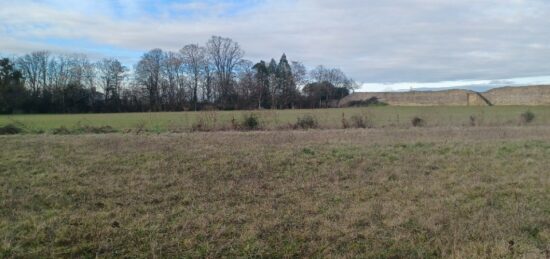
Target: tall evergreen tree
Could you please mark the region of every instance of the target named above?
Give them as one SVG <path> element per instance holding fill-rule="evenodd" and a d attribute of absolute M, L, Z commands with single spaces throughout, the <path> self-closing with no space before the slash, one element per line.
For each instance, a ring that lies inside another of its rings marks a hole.
<path fill-rule="evenodd" d="M 286 54 L 283 54 L 278 64 L 276 73 L 278 89 L 278 96 L 280 108 L 291 108 L 294 106 L 294 102 L 297 95 L 297 91 L 296 86 L 292 73 L 291 67 L 287 59 Z"/>

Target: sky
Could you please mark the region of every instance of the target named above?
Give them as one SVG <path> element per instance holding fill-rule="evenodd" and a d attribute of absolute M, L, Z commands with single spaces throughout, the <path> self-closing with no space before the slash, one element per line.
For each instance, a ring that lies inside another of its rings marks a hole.
<path fill-rule="evenodd" d="M 362 85 L 361 91 L 392 91 L 448 87 L 493 87 L 507 85 L 541 84 L 550 83 L 550 17 L 550 0 L 297 0 L 180 0 L 0 0 L 0 54 L 18 55 L 38 50 L 49 50 L 56 53 L 83 53 L 94 59 L 115 57 L 130 65 L 135 63 L 144 52 L 154 48 L 176 51 L 185 45 L 193 43 L 203 44 L 213 35 L 228 37 L 238 42 L 245 51 L 245 58 L 254 61 L 278 58 L 283 52 L 292 60 L 300 61 L 310 68 L 320 65 L 339 68 Z"/>

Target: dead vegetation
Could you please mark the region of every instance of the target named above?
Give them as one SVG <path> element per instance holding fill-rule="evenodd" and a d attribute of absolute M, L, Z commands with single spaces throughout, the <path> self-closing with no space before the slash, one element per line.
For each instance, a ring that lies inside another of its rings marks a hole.
<path fill-rule="evenodd" d="M 529 111 L 523 112 L 524 113 L 520 114 L 519 121 L 521 125 L 525 125 L 531 123 L 535 118 L 535 114 L 532 112 L 528 110 Z"/>
<path fill-rule="evenodd" d="M 426 124 L 425 120 L 419 117 L 415 116 L 411 121 L 412 126 L 415 127 L 422 127 L 426 126 Z"/>
<path fill-rule="evenodd" d="M 311 129 L 315 129 L 319 127 L 319 124 L 317 118 L 312 115 L 303 115 L 305 116 L 298 117 L 294 126 L 295 129 L 305 129 L 303 130 Z"/>
<path fill-rule="evenodd" d="M 8 125 L 1 126 L 0 129 L 0 135 L 10 135 L 19 134 L 23 132 L 23 129 L 13 124 L 6 124 Z"/>
<path fill-rule="evenodd" d="M 73 128 L 69 128 L 64 126 L 57 128 L 53 129 L 51 133 L 55 135 L 59 135 L 80 134 L 103 134 L 114 133 L 118 132 L 117 130 L 112 127 L 107 125 L 103 126 L 77 125 L 79 126 L 77 126 Z"/>
<path fill-rule="evenodd" d="M 203 132 L 179 134 L 142 135 L 124 134 L 65 136 L 43 135 L 2 136 L 0 154 L 0 257 L 297 257 L 448 258 L 547 258 L 550 241 L 550 177 L 546 162 L 550 159 L 550 130 L 546 127 L 493 127 L 325 130 L 299 131 Z"/>
<path fill-rule="evenodd" d="M 364 114 L 355 114 L 351 116 L 350 120 L 347 119 L 344 113 L 342 115 L 342 127 L 343 129 L 352 128 L 372 128 L 373 124 L 371 120 Z"/>

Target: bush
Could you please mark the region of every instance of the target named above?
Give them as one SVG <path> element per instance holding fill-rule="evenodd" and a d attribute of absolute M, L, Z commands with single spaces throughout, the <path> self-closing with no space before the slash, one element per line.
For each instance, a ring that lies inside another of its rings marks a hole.
<path fill-rule="evenodd" d="M 411 121 L 411 123 L 413 126 L 414 127 L 421 127 L 425 126 L 426 123 L 425 122 L 422 118 L 418 117 L 414 117 Z"/>
<path fill-rule="evenodd" d="M 345 129 L 350 127 L 350 125 L 347 119 L 346 118 L 344 113 L 342 113 L 342 121 L 341 119 L 342 124 L 342 128 L 344 128 Z"/>
<path fill-rule="evenodd" d="M 52 134 L 57 135 L 67 135 L 72 133 L 73 132 L 64 126 L 61 126 L 61 127 L 53 129 L 52 132 Z"/>
<path fill-rule="evenodd" d="M 301 117 L 299 117 L 297 118 L 297 122 L 295 123 L 294 128 L 309 129 L 318 128 L 318 123 L 316 118 L 311 115 L 305 115 Z"/>
<path fill-rule="evenodd" d="M 388 104 L 379 100 L 377 97 L 372 97 L 366 100 L 362 100 L 350 101 L 348 105 L 348 106 L 353 107 L 360 107 L 379 106 L 387 106 Z"/>
<path fill-rule="evenodd" d="M 254 130 L 259 129 L 259 125 L 260 125 L 258 116 L 254 114 L 246 114 L 248 115 L 244 115 L 243 120 L 240 125 L 242 129 L 247 130 Z"/>
<path fill-rule="evenodd" d="M 476 116 L 472 115 L 469 117 L 470 125 L 471 126 L 477 126 L 478 124 L 478 122 L 476 121 L 478 121 Z"/>
<path fill-rule="evenodd" d="M 371 123 L 367 120 L 369 119 L 365 117 L 367 116 L 358 115 L 354 115 L 351 117 L 352 125 L 353 127 L 358 128 L 363 128 L 372 127 Z"/>
<path fill-rule="evenodd" d="M 191 127 L 192 131 L 211 131 L 216 129 L 217 121 L 217 112 L 215 111 L 206 111 L 204 112 L 199 112 L 197 116 L 197 120 Z"/>
<path fill-rule="evenodd" d="M 526 111 L 520 115 L 520 124 L 528 124 L 532 122 L 535 118 L 535 114 L 534 113 L 530 111 Z"/>
<path fill-rule="evenodd" d="M 368 119 L 366 115 L 362 115 L 356 114 L 351 117 L 351 122 L 346 119 L 344 114 L 342 114 L 342 127 L 345 128 L 371 128 L 373 127 L 372 122 Z"/>
<path fill-rule="evenodd" d="M 52 134 L 57 135 L 81 134 L 100 134 L 113 133 L 117 132 L 117 130 L 110 126 L 91 126 L 85 125 L 87 126 L 79 126 L 73 129 L 70 129 L 64 126 L 59 127 L 52 130 Z"/>
<path fill-rule="evenodd" d="M 140 134 L 146 132 L 146 125 L 147 125 L 145 121 L 141 121 L 137 123 L 134 128 L 135 128 L 134 130 L 135 134 Z"/>
<path fill-rule="evenodd" d="M 302 151 L 304 154 L 311 155 L 315 155 L 315 153 L 312 149 L 305 147 L 307 148 L 303 148 Z"/>
<path fill-rule="evenodd" d="M 107 126 L 85 126 L 75 129 L 76 132 L 80 133 L 99 134 L 113 133 L 117 132 L 117 130 L 110 126 L 106 125 Z"/>
<path fill-rule="evenodd" d="M 7 125 L 0 127 L 0 135 L 10 135 L 22 133 L 24 131 L 19 127 L 18 127 L 15 125 L 11 124 L 7 124 Z"/>

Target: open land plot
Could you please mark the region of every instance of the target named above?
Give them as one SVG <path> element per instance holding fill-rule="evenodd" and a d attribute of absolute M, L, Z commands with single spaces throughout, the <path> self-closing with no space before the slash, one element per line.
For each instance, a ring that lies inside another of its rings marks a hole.
<path fill-rule="evenodd" d="M 178 112 L 144 113 L 88 114 L 25 115 L 0 115 L 0 126 L 13 124 L 24 129 L 28 133 L 50 133 L 62 127 L 70 129 L 85 126 L 99 127 L 107 125 L 120 132 L 129 132 L 138 129 L 151 132 L 177 132 L 190 131 L 200 125 L 202 130 L 220 130 L 231 129 L 233 124 L 240 123 L 245 115 L 254 114 L 258 117 L 261 129 L 269 130 L 278 129 L 288 129 L 301 117 L 308 115 L 314 116 L 320 128 L 335 129 L 343 127 L 343 120 L 350 120 L 354 116 L 360 116 L 365 119 L 369 127 L 393 127 L 402 128 L 411 127 L 411 120 L 415 117 L 420 117 L 425 121 L 427 127 L 442 127 L 471 125 L 482 126 L 514 126 L 519 124 L 518 119 L 521 114 L 527 111 L 532 111 L 536 119 L 530 124 L 535 125 L 550 125 L 550 106 L 532 106 L 456 107 L 447 106 L 437 107 L 408 107 L 386 106 L 384 107 L 297 110 L 228 111 Z"/>
<path fill-rule="evenodd" d="M 151 135 L 115 134 L 70 136 L 40 135 L 0 136 L 0 257 L 218 257 L 222 256 L 311 257 L 406 257 L 505 258 L 510 257 L 547 258 L 550 253 L 550 129 L 546 126 L 524 127 L 454 127 L 246 132 L 204 132 Z"/>

